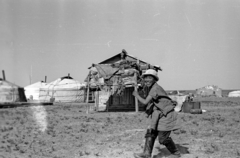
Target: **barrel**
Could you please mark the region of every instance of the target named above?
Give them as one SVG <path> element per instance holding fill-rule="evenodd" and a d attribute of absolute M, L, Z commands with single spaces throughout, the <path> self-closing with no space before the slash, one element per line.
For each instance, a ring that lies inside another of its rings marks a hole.
<path fill-rule="evenodd" d="M 192 114 L 202 114 L 202 109 L 191 109 L 190 112 Z"/>
<path fill-rule="evenodd" d="M 201 109 L 201 103 L 199 102 L 194 102 L 193 109 Z"/>
<path fill-rule="evenodd" d="M 192 113 L 190 112 L 191 110 L 192 109 L 200 109 L 201 111 L 201 103 L 199 102 L 183 102 L 182 109 L 183 112 L 186 113 Z"/>
<path fill-rule="evenodd" d="M 183 102 L 182 109 L 183 112 L 186 113 L 190 113 L 190 110 L 193 109 L 194 103 L 195 102 Z"/>

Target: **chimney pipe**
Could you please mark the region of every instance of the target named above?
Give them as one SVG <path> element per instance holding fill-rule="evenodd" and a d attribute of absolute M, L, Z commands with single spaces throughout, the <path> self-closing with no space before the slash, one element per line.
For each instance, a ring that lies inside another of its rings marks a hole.
<path fill-rule="evenodd" d="M 6 80 L 5 75 L 4 69 L 3 71 L 2 69 L 3 80 Z"/>
<path fill-rule="evenodd" d="M 45 76 L 45 83 L 47 83 L 47 76 Z"/>
<path fill-rule="evenodd" d="M 70 73 L 68 73 L 68 79 L 70 77 Z"/>

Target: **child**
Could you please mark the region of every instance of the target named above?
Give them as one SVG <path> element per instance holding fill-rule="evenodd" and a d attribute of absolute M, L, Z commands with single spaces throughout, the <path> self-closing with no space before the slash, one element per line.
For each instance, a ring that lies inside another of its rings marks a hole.
<path fill-rule="evenodd" d="M 173 110 L 176 105 L 176 102 L 171 100 L 170 98 L 166 97 L 158 97 L 160 98 L 156 101 L 149 103 L 149 104 L 146 109 L 146 113 L 149 115 L 147 117 L 151 116 L 151 122 L 149 127 L 148 128 L 150 129 L 157 130 L 158 123 L 159 119 L 161 119 L 164 115 L 165 117 L 167 113 Z"/>

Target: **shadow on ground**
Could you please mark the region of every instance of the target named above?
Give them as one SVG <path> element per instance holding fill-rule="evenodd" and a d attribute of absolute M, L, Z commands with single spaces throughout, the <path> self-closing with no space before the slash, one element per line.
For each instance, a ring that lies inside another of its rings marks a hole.
<path fill-rule="evenodd" d="M 158 154 L 153 156 L 153 158 L 160 158 L 170 156 L 171 154 L 166 147 L 165 147 L 161 149 L 160 147 L 156 147 L 159 153 Z M 188 151 L 188 148 L 180 145 L 178 144 L 176 144 L 176 145 L 179 150 L 181 154 L 182 155 L 191 153 Z"/>

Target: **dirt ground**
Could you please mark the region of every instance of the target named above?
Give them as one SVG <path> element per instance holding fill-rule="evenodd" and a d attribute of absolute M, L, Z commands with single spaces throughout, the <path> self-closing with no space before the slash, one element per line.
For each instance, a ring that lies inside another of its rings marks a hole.
<path fill-rule="evenodd" d="M 0 132 L 0 158 L 133 158 L 133 153 L 137 152 L 141 152 L 143 147 L 145 130 L 147 126 L 146 115 L 142 112 L 93 112 L 86 114 L 85 109 L 85 105 L 59 104 L 59 105 L 40 107 L 26 107 L 6 109 L 0 109 L 0 121 L 1 125 Z M 182 158 L 235 158 L 240 157 L 240 102 L 208 102 L 202 103 L 202 108 L 208 111 L 202 114 L 197 114 L 179 113 L 179 121 L 181 124 L 181 129 L 171 134 L 172 138 L 176 143 L 182 154 Z M 167 149 L 156 141 L 153 153 L 153 158 L 168 157 L 169 153 Z"/>

